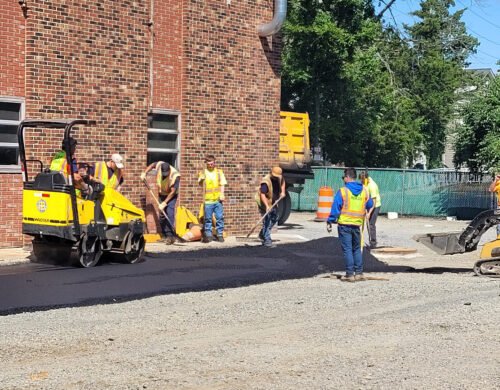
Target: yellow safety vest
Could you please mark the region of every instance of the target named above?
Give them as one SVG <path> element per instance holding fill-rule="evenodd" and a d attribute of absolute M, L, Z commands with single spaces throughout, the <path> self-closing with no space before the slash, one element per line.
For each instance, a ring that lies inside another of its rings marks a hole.
<path fill-rule="evenodd" d="M 68 181 L 69 173 L 69 168 L 67 164 L 66 153 L 63 151 L 58 151 L 54 156 L 51 162 L 50 166 L 50 170 L 59 172 L 65 177 L 66 181 Z"/>
<path fill-rule="evenodd" d="M 159 161 L 156 166 L 156 178 L 158 189 L 160 195 L 166 195 L 170 192 L 170 188 L 174 185 L 177 178 L 181 176 L 179 172 L 172 166 L 170 166 L 170 174 L 166 178 L 162 180 L 162 176 L 161 165 L 165 162 Z"/>
<path fill-rule="evenodd" d="M 347 187 L 342 187 L 340 190 L 343 202 L 342 208 L 338 222 L 339 225 L 347 225 L 362 226 L 364 222 L 364 218 L 366 214 L 366 204 L 369 199 L 369 196 L 366 188 L 363 188 L 361 192 L 357 195 L 352 194 L 352 192 Z"/>
<path fill-rule="evenodd" d="M 220 188 L 221 178 L 221 170 L 216 168 L 215 167 L 213 172 L 211 172 L 206 169 L 204 170 L 205 180 L 205 202 L 216 202 L 219 200 L 221 187 Z M 209 176 L 213 174 L 215 171 L 215 180 L 209 180 Z"/>
<path fill-rule="evenodd" d="M 94 178 L 96 179 L 106 186 L 116 190 L 119 187 L 121 178 L 122 178 L 122 173 L 120 169 L 116 169 L 111 177 L 109 177 L 108 172 L 108 168 L 106 162 L 99 162 L 95 164 L 95 169 Z"/>

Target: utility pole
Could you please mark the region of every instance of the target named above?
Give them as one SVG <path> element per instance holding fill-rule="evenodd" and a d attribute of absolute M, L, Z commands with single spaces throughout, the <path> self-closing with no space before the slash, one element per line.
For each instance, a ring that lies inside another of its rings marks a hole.
<path fill-rule="evenodd" d="M 378 13 L 377 18 L 380 19 L 381 19 L 383 15 L 393 4 L 396 0 L 390 0 L 380 12 Z"/>

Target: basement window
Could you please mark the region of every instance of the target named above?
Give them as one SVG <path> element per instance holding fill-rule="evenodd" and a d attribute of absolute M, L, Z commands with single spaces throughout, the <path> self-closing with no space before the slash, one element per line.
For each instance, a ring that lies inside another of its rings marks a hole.
<path fill-rule="evenodd" d="M 148 165 L 154 162 L 161 161 L 167 162 L 178 169 L 179 160 L 179 127 L 180 118 L 179 113 L 165 110 L 156 110 L 148 115 L 148 128 L 147 151 L 147 163 Z"/>
<path fill-rule="evenodd" d="M 17 135 L 17 129 L 19 124 L 23 118 L 24 114 L 24 102 L 22 99 L 14 98 L 0 97 L 0 171 L 5 171 L 19 170 L 19 149 Z"/>

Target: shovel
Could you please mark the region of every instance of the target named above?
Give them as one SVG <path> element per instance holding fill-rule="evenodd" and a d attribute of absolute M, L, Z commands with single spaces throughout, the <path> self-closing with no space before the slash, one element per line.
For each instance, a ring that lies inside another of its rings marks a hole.
<path fill-rule="evenodd" d="M 279 197 L 278 200 L 276 200 L 265 214 L 259 219 L 246 236 L 242 237 L 236 237 L 236 240 L 241 241 L 245 241 L 249 239 L 249 237 L 255 230 L 262 222 L 265 218 L 277 205 L 283 198 L 284 197 Z"/>
<path fill-rule="evenodd" d="M 149 185 L 146 180 L 143 180 L 143 183 L 149 191 L 151 195 L 156 202 L 160 211 L 162 212 L 167 222 L 167 223 L 175 236 L 176 237 L 178 238 L 180 242 L 185 243 L 186 241 L 181 237 L 177 234 L 171 222 L 166 213 L 163 209 L 161 209 L 159 200 L 157 198 Z"/>

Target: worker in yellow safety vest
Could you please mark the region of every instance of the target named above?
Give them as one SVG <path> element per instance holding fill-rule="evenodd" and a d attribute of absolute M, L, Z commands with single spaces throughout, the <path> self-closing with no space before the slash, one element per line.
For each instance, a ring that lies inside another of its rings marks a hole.
<path fill-rule="evenodd" d="M 60 173 L 65 177 L 66 183 L 71 184 L 70 180 L 71 174 L 70 167 L 67 163 L 67 159 L 65 150 L 64 140 L 61 146 L 61 150 L 57 151 L 54 155 L 51 161 L 50 166 L 50 171 L 56 171 Z M 81 190 L 87 190 L 88 186 L 83 180 L 79 172 L 77 161 L 75 155 L 77 143 L 76 139 L 70 137 L 68 141 L 69 145 L 73 171 L 74 185 L 76 189 L 76 195 L 81 197 Z"/>
<path fill-rule="evenodd" d="M 107 161 L 97 162 L 95 166 L 93 174 L 93 178 L 103 184 L 104 186 L 112 188 L 118 191 L 120 191 L 124 180 L 123 175 L 123 171 L 124 167 L 123 158 L 120 154 L 114 153 L 116 154 L 112 154 L 111 159 Z"/>
<path fill-rule="evenodd" d="M 379 188 L 376 182 L 368 174 L 367 169 L 359 174 L 359 178 L 361 182 L 366 188 L 368 192 L 374 203 L 374 207 L 369 217 L 369 224 L 367 224 L 368 229 L 369 233 L 369 243 L 371 248 L 377 248 L 377 243 L 376 222 L 380 211 L 381 205 L 381 198 Z"/>
<path fill-rule="evenodd" d="M 338 223 L 338 234 L 344 257 L 346 269 L 346 273 L 340 280 L 351 282 L 365 280 L 363 273 L 363 262 L 361 248 L 361 240 L 362 228 L 367 213 L 369 213 L 373 207 L 373 201 L 370 197 L 367 189 L 360 183 L 356 181 L 356 171 L 353 167 L 345 169 L 343 178 L 345 186 L 339 189 L 335 196 L 327 222 L 327 229 L 331 232 L 331 223 Z"/>
<path fill-rule="evenodd" d="M 215 167 L 215 157 L 212 155 L 208 155 L 205 159 L 206 169 L 199 173 L 198 182 L 204 189 L 204 234 L 202 242 L 207 243 L 215 239 L 212 236 L 212 218 L 215 214 L 216 223 L 217 241 L 224 242 L 223 232 L 224 230 L 224 216 L 223 203 L 225 199 L 224 191 L 227 183 L 223 170 Z"/>
<path fill-rule="evenodd" d="M 496 193 L 497 199 L 497 207 L 500 211 L 500 171 L 497 171 L 495 175 L 494 179 L 490 185 L 489 188 L 489 192 L 494 193 Z M 500 237 L 500 224 L 497 224 L 496 227 L 497 236 Z"/>
<path fill-rule="evenodd" d="M 175 233 L 176 205 L 178 195 L 180 179 L 181 175 L 175 168 L 165 161 L 152 162 L 141 175 L 141 180 L 145 181 L 147 173 L 154 169 L 156 170 L 156 182 L 159 194 L 160 203 L 159 206 L 160 211 L 159 216 L 160 227 L 163 235 L 163 241 L 168 245 L 174 244 L 176 235 Z M 165 218 L 164 211 L 169 219 Z"/>

